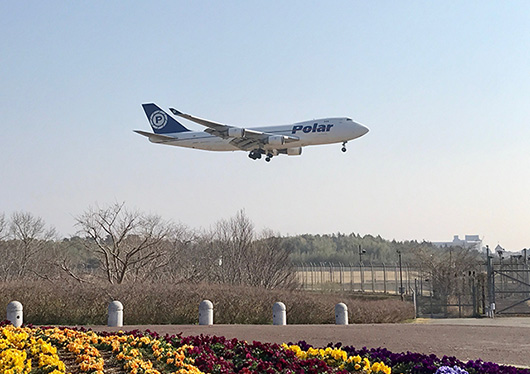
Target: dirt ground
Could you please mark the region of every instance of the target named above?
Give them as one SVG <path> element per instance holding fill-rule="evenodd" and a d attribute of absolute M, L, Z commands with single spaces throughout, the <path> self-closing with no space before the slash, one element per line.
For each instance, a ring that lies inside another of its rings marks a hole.
<path fill-rule="evenodd" d="M 343 326 L 329 325 L 289 325 L 283 326 L 261 325 L 214 325 L 210 326 L 188 325 L 158 325 L 124 326 L 121 330 L 125 331 L 150 329 L 161 334 L 170 334 L 183 333 L 184 336 L 201 334 L 222 336 L 252 341 L 283 343 L 294 342 L 304 340 L 315 346 L 322 347 L 331 342 L 339 342 L 357 347 L 384 347 L 396 353 L 409 351 L 429 354 L 454 356 L 463 361 L 480 359 L 501 364 L 530 367 L 530 318 L 496 318 L 498 319 L 419 320 L 414 323 L 394 324 L 359 324 Z M 93 326 L 95 331 L 116 331 L 121 329 L 102 326 Z"/>

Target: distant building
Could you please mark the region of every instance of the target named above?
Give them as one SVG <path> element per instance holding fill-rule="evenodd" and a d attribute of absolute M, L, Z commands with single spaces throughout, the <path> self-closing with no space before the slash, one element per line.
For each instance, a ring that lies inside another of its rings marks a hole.
<path fill-rule="evenodd" d="M 465 235 L 465 239 L 460 239 L 458 234 L 453 236 L 453 241 L 447 242 L 432 242 L 432 244 L 440 248 L 451 247 L 473 248 L 479 251 L 483 250 L 482 241 L 478 235 Z"/>

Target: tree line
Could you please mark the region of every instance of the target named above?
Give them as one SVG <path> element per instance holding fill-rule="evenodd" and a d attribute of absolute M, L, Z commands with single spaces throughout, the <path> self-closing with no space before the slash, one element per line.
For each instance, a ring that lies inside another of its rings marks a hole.
<path fill-rule="evenodd" d="M 404 262 L 424 270 L 444 291 L 452 287 L 453 279 L 461 273 L 478 270 L 478 265 L 482 260 L 479 252 L 471 248 L 450 248 L 440 249 L 427 242 L 385 240 L 379 236 L 339 233 L 328 235 L 303 235 L 283 237 L 269 230 L 258 232 L 244 211 L 239 211 L 235 216 L 218 221 L 211 229 L 197 230 L 166 220 L 159 216 L 130 209 L 123 202 L 105 206 L 92 206 L 75 218 L 77 232 L 75 236 L 59 239 L 57 233 L 40 218 L 26 212 L 15 212 L 10 217 L 0 214 L 0 278 L 3 282 L 18 279 L 42 279 L 47 280 L 68 279 L 83 283 L 101 281 L 113 284 L 143 281 L 194 282 L 257 286 L 267 288 L 296 287 L 296 266 L 302 264 L 340 263 L 358 265 L 361 261 L 365 264 L 396 264 L 399 252 Z"/>
<path fill-rule="evenodd" d="M 59 240 L 55 230 L 47 226 L 42 219 L 26 212 L 16 212 L 6 219 L 5 213 L 0 215 L 0 275 L 2 281 L 26 279 L 42 279 L 46 280 L 71 279 L 81 283 L 103 281 L 113 284 L 138 281 L 201 282 L 256 286 L 267 288 L 292 287 L 296 284 L 294 267 L 288 259 L 289 255 L 281 243 L 281 238 L 270 231 L 257 232 L 253 224 L 242 210 L 233 217 L 219 221 L 209 230 L 192 230 L 184 225 L 165 220 L 160 216 L 129 209 L 122 202 L 103 207 L 93 206 L 75 218 L 78 231 L 75 236 Z"/>

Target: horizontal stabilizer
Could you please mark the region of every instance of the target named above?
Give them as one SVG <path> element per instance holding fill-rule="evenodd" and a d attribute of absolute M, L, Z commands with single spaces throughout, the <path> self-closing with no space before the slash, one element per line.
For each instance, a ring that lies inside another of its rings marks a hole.
<path fill-rule="evenodd" d="M 132 130 L 135 132 L 141 135 L 148 137 L 151 142 L 158 143 L 162 143 L 171 141 L 175 140 L 175 138 L 170 136 L 158 134 L 151 133 L 139 130 Z"/>

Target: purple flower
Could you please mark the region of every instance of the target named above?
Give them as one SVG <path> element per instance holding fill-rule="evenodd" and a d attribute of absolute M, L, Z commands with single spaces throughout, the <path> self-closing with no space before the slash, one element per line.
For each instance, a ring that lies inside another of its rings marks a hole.
<path fill-rule="evenodd" d="M 448 366 L 442 366 L 440 367 L 439 367 L 435 374 L 469 374 L 466 370 L 462 369 L 457 366 L 452 367 Z"/>

